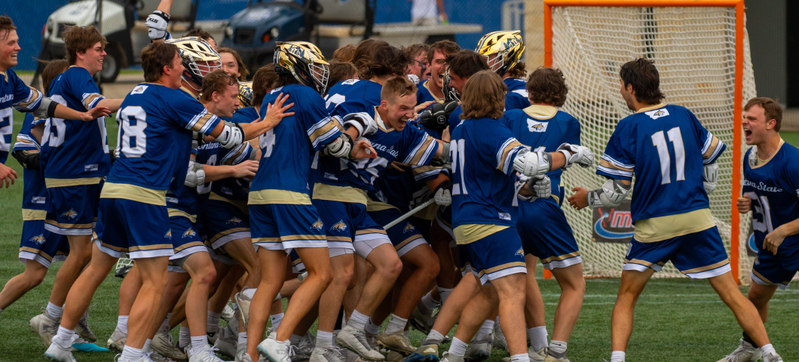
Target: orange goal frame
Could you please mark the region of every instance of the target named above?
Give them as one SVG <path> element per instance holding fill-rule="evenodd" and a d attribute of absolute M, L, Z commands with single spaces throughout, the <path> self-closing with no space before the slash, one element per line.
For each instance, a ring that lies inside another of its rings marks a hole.
<path fill-rule="evenodd" d="M 736 11 L 735 46 L 736 55 L 735 66 L 733 128 L 734 143 L 732 149 L 733 154 L 732 177 L 733 185 L 740 185 L 742 168 L 741 159 L 741 147 L 735 144 L 735 141 L 741 142 L 741 135 L 744 59 L 744 0 L 739 0 L 544 0 L 544 37 L 545 67 L 552 67 L 552 8 L 571 6 L 588 7 L 592 6 L 599 7 L 734 7 Z M 740 189 L 734 186 L 731 193 L 731 233 L 730 238 L 731 248 L 730 252 L 732 272 L 736 282 L 740 282 L 739 277 L 739 248 L 740 218 L 737 207 L 737 200 L 740 195 Z M 544 269 L 544 277 L 547 279 L 551 278 L 551 271 Z"/>

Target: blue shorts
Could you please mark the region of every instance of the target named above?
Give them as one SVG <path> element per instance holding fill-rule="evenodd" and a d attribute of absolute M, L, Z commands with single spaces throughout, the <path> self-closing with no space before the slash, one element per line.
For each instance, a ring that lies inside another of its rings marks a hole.
<path fill-rule="evenodd" d="M 778 248 L 778 255 L 773 255 L 769 250 L 760 250 L 752 268 L 751 275 L 751 279 L 755 282 L 762 285 L 779 285 L 781 289 L 786 290 L 789 286 L 791 281 L 799 269 L 799 249 L 796 245 L 787 248 L 783 248 L 784 244 Z M 793 253 L 786 253 L 789 249 Z"/>
<path fill-rule="evenodd" d="M 227 202 L 215 200 L 206 200 L 203 204 L 200 215 L 204 235 L 207 235 L 209 244 L 212 249 L 217 250 L 229 242 L 235 240 L 249 238 L 251 237 L 250 228 L 250 219 L 248 214 L 236 206 Z"/>
<path fill-rule="evenodd" d="M 318 211 L 325 226 L 325 231 L 328 243 L 329 249 L 344 249 L 355 250 L 360 256 L 365 257 L 376 246 L 371 242 L 377 240 L 381 242 L 389 243 L 386 231 L 368 215 L 365 204 L 314 199 L 312 202 Z"/>
<path fill-rule="evenodd" d="M 27 220 L 23 222 L 23 227 L 19 251 L 19 261 L 32 260 L 36 261 L 48 269 L 52 261 L 56 261 L 63 260 L 69 251 L 69 244 L 66 236 L 53 233 L 45 230 L 45 220 Z"/>
<path fill-rule="evenodd" d="M 432 220 L 426 220 L 412 216 L 406 219 L 422 236 L 425 240 L 432 241 L 431 236 L 431 232 Z"/>
<path fill-rule="evenodd" d="M 517 223 L 517 228 L 522 241 L 525 254 L 530 254 L 539 258 L 545 269 L 563 268 L 582 263 L 581 253 L 574 237 L 573 232 L 567 220 L 563 211 L 554 199 L 550 198 L 528 202 L 519 208 L 519 217 Z"/>
<path fill-rule="evenodd" d="M 132 259 L 162 257 L 170 257 L 174 254 L 172 242 L 172 232 L 170 226 L 170 220 L 166 206 L 154 205 L 125 199 L 105 198 L 100 200 L 99 205 L 98 220 L 95 231 L 95 242 L 102 252 L 116 258 L 123 257 L 127 251 Z"/>
<path fill-rule="evenodd" d="M 395 248 L 400 258 L 406 253 L 416 247 L 427 243 L 420 233 L 406 219 L 386 231 L 389 239 Z M 403 215 L 398 209 L 392 208 L 383 210 L 368 212 L 368 216 L 378 224 L 382 226 L 386 225 Z"/>
<path fill-rule="evenodd" d="M 649 267 L 658 272 L 667 261 L 671 261 L 677 269 L 686 275 L 694 279 L 703 279 L 715 277 L 731 271 L 729 260 L 717 227 L 714 227 L 698 232 L 680 236 L 671 239 L 649 243 L 643 243 L 636 241 L 634 236 L 630 244 L 623 268 L 625 270 L 645 271 Z"/>
<path fill-rule="evenodd" d="M 473 272 L 483 284 L 487 284 L 492 280 L 519 273 L 526 273 L 526 266 L 520 238 L 517 230 L 513 227 L 509 227 L 486 237 L 468 244 L 464 245 L 468 251 L 469 261 Z"/>
<path fill-rule="evenodd" d="M 56 187 L 47 189 L 48 194 L 47 199 L 50 202 L 46 218 L 46 223 L 45 228 L 51 232 L 62 235 L 92 235 L 93 224 L 96 220 L 98 215 L 98 205 L 102 184 Z"/>
<path fill-rule="evenodd" d="M 456 266 L 458 267 L 461 272 L 462 276 L 466 276 L 468 274 L 472 273 L 473 269 L 471 263 L 471 259 L 469 251 L 467 245 L 460 245 L 456 244 L 457 254 Z"/>
<path fill-rule="evenodd" d="M 170 227 L 173 232 L 172 244 L 174 252 L 174 255 L 170 257 L 170 260 L 176 260 L 183 259 L 194 253 L 201 252 L 209 252 L 200 236 L 196 228 L 191 222 L 191 220 L 183 216 L 173 216 L 169 218 L 170 222 Z"/>
<path fill-rule="evenodd" d="M 323 224 L 316 209 L 313 205 L 297 204 L 257 204 L 249 206 L 252 241 L 254 245 L 270 250 L 284 250 L 288 253 L 292 248 L 323 248 L 328 247 Z"/>

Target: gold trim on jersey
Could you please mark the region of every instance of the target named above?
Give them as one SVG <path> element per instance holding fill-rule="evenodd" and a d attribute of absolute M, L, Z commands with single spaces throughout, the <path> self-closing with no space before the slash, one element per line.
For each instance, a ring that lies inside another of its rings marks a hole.
<path fill-rule="evenodd" d="M 711 140 L 711 143 L 707 150 L 703 155 L 703 159 L 707 159 L 711 157 L 716 151 L 719 143 L 720 141 L 717 137 L 713 136 Z"/>
<path fill-rule="evenodd" d="M 207 112 L 207 113 L 200 117 L 197 121 L 192 127 L 192 131 L 202 132 L 203 129 L 208 121 L 213 117 L 214 117 L 214 114 Z"/>
<path fill-rule="evenodd" d="M 5 82 L 6 80 L 7 82 L 7 73 L 5 71 L 1 71 L 3 72 L 0 72 L 0 75 L 2 75 Z"/>
<path fill-rule="evenodd" d="M 443 101 L 445 100 L 442 96 L 441 98 L 437 97 L 431 89 L 430 90 L 429 84 L 433 83 L 432 79 L 429 79 L 423 83 L 423 85 L 429 92 L 436 102 L 443 103 Z M 443 95 L 443 91 L 442 89 L 442 93 Z"/>
<path fill-rule="evenodd" d="M 87 110 L 90 110 L 89 104 L 90 104 L 95 101 L 94 100 L 98 98 L 103 97 L 102 95 L 95 93 L 93 93 L 88 95 L 84 98 L 82 102 L 84 106 Z"/>
<path fill-rule="evenodd" d="M 650 107 L 645 107 L 638 110 L 634 113 L 641 113 L 657 109 L 667 106 L 667 104 L 665 103 L 658 103 L 660 104 L 649 106 Z"/>
<path fill-rule="evenodd" d="M 381 228 L 382 229 L 367 229 L 357 230 L 356 232 L 356 236 L 360 235 L 369 234 L 373 233 L 386 234 L 386 232 L 385 230 Z"/>
<path fill-rule="evenodd" d="M 381 130 L 387 133 L 391 132 L 396 130 L 386 125 L 379 113 L 378 106 L 374 106 L 374 113 L 375 117 L 374 118 L 376 122 Z"/>
<path fill-rule="evenodd" d="M 501 154 L 497 168 L 499 171 L 504 172 L 509 161 L 511 164 L 513 160 L 508 160 L 507 157 L 508 155 L 513 149 L 523 145 L 519 142 L 514 140 L 513 142 L 508 143 L 505 147 L 501 152 Z"/>
<path fill-rule="evenodd" d="M 574 252 L 557 256 L 553 256 L 545 259 L 541 259 L 542 264 L 544 263 L 548 263 L 554 261 L 559 261 L 582 255 L 580 251 L 575 251 L 577 252 Z"/>
<path fill-rule="evenodd" d="M 680 214 L 657 217 L 635 221 L 635 240 L 642 243 L 649 243 L 661 241 L 685 235 L 702 231 L 717 226 L 709 209 L 705 208 Z"/>
<path fill-rule="evenodd" d="M 123 199 L 159 206 L 166 206 L 166 190 L 155 190 L 129 184 L 107 182 L 104 185 L 101 193 L 100 198 L 113 199 Z"/>
<path fill-rule="evenodd" d="M 241 232 L 250 232 L 250 228 L 233 228 L 221 232 L 214 235 L 209 241 L 210 243 L 214 243 L 215 242 L 219 239 L 223 237 L 234 233 Z"/>
<path fill-rule="evenodd" d="M 729 259 L 725 259 L 725 260 L 709 265 L 702 267 L 695 268 L 683 271 L 681 272 L 685 274 L 694 273 L 698 273 L 718 268 L 727 264 L 729 264 Z"/>
<path fill-rule="evenodd" d="M 94 185 L 98 184 L 102 181 L 102 177 L 90 177 L 86 178 L 45 178 L 45 183 L 47 188 L 66 187 L 73 186 Z"/>
<path fill-rule="evenodd" d="M 265 190 L 250 191 L 248 199 L 248 205 L 286 204 L 299 205 L 312 205 L 310 197 L 307 194 L 285 190 L 277 189 L 263 189 Z"/>
<path fill-rule="evenodd" d="M 192 242 L 185 244 L 173 249 L 175 254 L 179 253 L 179 252 L 192 247 L 201 246 L 205 246 L 204 242 L 198 241 L 194 241 L 196 242 Z"/>
<path fill-rule="evenodd" d="M 417 151 L 411 159 L 410 164 L 414 165 L 418 165 L 421 160 L 427 152 L 432 142 L 436 142 L 436 148 L 438 145 L 434 138 L 428 135 L 424 142 L 420 146 Z"/>
<path fill-rule="evenodd" d="M 182 85 L 181 85 L 179 89 L 184 91 L 189 94 L 192 98 L 197 99 L 198 99 L 198 95 L 195 95 L 193 91 Z M 161 84 L 159 83 L 154 83 L 157 84 Z"/>
<path fill-rule="evenodd" d="M 606 167 L 608 168 L 629 172 L 633 172 L 635 168 L 627 168 L 619 166 L 616 165 L 610 162 L 603 159 L 601 159 L 600 162 L 600 166 Z"/>
<path fill-rule="evenodd" d="M 360 203 L 367 207 L 367 202 L 368 198 L 363 190 L 357 188 L 346 186 L 336 186 L 320 183 L 316 183 L 314 186 L 313 195 L 313 199 L 349 203 Z"/>
<path fill-rule="evenodd" d="M 753 166 L 750 165 L 750 168 L 754 169 L 759 168 L 765 165 L 772 159 L 776 156 L 776 155 L 781 149 L 781 148 L 785 142 L 781 137 L 780 139 L 780 143 L 776 151 L 768 159 L 764 160 L 763 160 L 758 157 L 756 159 L 757 165 Z"/>
<path fill-rule="evenodd" d="M 368 197 L 366 206 L 367 208 L 367 212 L 373 212 L 387 210 L 391 209 L 395 209 L 399 212 L 399 209 L 389 204 L 373 200 L 369 198 Z"/>
<path fill-rule="evenodd" d="M 442 166 L 438 166 L 424 165 L 425 166 L 420 166 L 412 168 L 412 171 L 413 175 L 417 175 L 438 169 L 443 169 L 443 167 Z"/>
<path fill-rule="evenodd" d="M 26 209 L 22 209 L 22 217 L 23 221 L 33 221 L 46 220 L 47 210 Z"/>
<path fill-rule="evenodd" d="M 247 202 L 239 200 L 231 200 L 225 197 L 214 192 L 211 192 L 209 196 L 209 200 L 213 200 L 217 201 L 226 202 L 234 206 L 247 215 L 249 215 L 249 211 L 248 207 Z"/>
<path fill-rule="evenodd" d="M 41 98 L 39 95 L 43 96 L 38 90 L 32 87 L 29 87 L 29 88 L 33 94 L 29 94 L 29 101 L 25 102 L 21 102 L 16 104 L 15 107 L 19 107 L 27 109 L 34 101 Z"/>
<path fill-rule="evenodd" d="M 183 217 L 189 220 L 193 223 L 196 223 L 197 216 L 196 215 L 192 215 L 182 210 L 177 209 L 173 208 L 168 208 L 167 210 L 170 218 L 175 217 Z"/>
<path fill-rule="evenodd" d="M 335 128 L 337 128 L 337 122 L 334 122 L 332 118 L 327 118 L 328 122 L 320 127 L 313 131 L 309 136 L 311 143 L 315 142 L 317 138 L 323 136 Z"/>
<path fill-rule="evenodd" d="M 463 224 L 454 229 L 455 238 L 458 245 L 465 245 L 485 238 L 493 234 L 509 228 L 510 227 L 505 225 L 485 224 Z"/>
<path fill-rule="evenodd" d="M 532 105 L 522 110 L 528 115 L 538 120 L 547 120 L 553 118 L 557 114 L 558 110 L 556 107 L 547 105 Z"/>
<path fill-rule="evenodd" d="M 41 250 L 39 250 L 29 247 L 20 247 L 19 250 L 21 252 L 27 252 L 38 255 L 43 257 L 49 261 L 52 262 L 52 257 Z"/>

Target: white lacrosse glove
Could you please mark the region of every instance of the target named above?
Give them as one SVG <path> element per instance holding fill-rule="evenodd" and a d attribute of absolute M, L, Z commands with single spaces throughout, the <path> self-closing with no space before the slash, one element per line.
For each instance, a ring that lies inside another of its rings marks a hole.
<path fill-rule="evenodd" d="M 151 40 L 155 40 L 164 39 L 167 33 L 167 26 L 170 19 L 170 15 L 163 12 L 159 10 L 155 10 L 153 13 L 148 16 L 145 23 L 148 28 L 148 35 Z"/>
<path fill-rule="evenodd" d="M 585 146 L 573 145 L 567 143 L 563 143 L 558 147 L 557 152 L 561 152 L 566 157 L 566 165 L 562 168 L 566 169 L 570 167 L 574 164 L 579 164 L 582 168 L 587 168 L 593 166 L 594 157 L 593 152 Z"/>
<path fill-rule="evenodd" d="M 708 194 L 710 194 L 716 189 L 717 183 L 718 166 L 715 162 L 708 165 L 703 165 L 703 182 L 704 188 Z"/>
<path fill-rule="evenodd" d="M 451 205 L 452 201 L 451 191 L 452 183 L 449 181 L 444 181 L 437 187 L 434 193 L 434 200 L 437 205 L 445 207 Z"/>
<path fill-rule="evenodd" d="M 376 122 L 372 116 L 365 112 L 356 112 L 358 113 L 347 114 L 342 120 L 345 127 L 348 126 L 355 127 L 358 131 L 359 137 L 366 137 L 374 134 L 379 130 L 378 126 Z"/>
<path fill-rule="evenodd" d="M 196 187 L 205 183 L 205 173 L 203 169 L 203 165 L 194 161 L 195 160 L 190 160 L 188 169 L 184 185 L 188 187 Z"/>
<path fill-rule="evenodd" d="M 523 187 L 527 189 L 530 194 L 529 196 L 518 194 L 519 199 L 527 201 L 534 201 L 539 198 L 547 198 L 551 197 L 551 179 L 547 175 L 529 178 L 522 176 L 517 183 L 517 187 L 519 188 Z"/>
<path fill-rule="evenodd" d="M 518 152 L 513 162 L 514 169 L 523 175 L 529 177 L 542 176 L 549 172 L 551 167 L 551 155 L 542 151 L 544 150 L 532 151 L 526 148 L 525 148 Z"/>

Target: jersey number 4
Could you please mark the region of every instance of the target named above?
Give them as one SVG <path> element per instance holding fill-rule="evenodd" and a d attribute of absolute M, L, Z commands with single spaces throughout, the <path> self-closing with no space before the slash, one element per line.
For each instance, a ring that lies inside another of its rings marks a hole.
<path fill-rule="evenodd" d="M 668 184 L 671 182 L 671 173 L 670 169 L 671 163 L 671 158 L 664 133 L 663 131 L 659 131 L 651 136 L 653 143 L 657 150 L 659 156 L 662 182 L 661 180 L 661 185 Z M 679 126 L 675 127 L 667 131 L 669 140 L 673 143 L 675 156 L 676 172 L 676 181 L 681 181 L 685 180 L 685 154 L 683 140 Z"/>
<path fill-rule="evenodd" d="M 452 140 L 450 144 L 450 149 L 452 164 L 452 174 L 460 173 L 460 183 L 453 183 L 452 195 L 468 194 L 465 182 L 464 173 L 465 157 L 465 140 L 461 139 L 459 140 Z M 458 167 L 460 167 L 460 172 L 458 172 Z"/>

